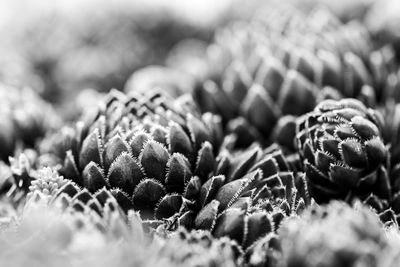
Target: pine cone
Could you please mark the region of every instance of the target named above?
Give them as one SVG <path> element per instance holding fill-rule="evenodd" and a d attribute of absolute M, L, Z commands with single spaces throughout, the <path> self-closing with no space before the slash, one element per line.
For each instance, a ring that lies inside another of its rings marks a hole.
<path fill-rule="evenodd" d="M 339 101 L 327 100 L 321 103 L 311 112 L 300 118 L 297 123 L 297 134 L 296 138 L 299 152 L 304 162 L 307 180 L 310 187 L 311 196 L 320 202 L 328 201 L 333 198 L 350 199 L 357 197 L 363 199 L 372 193 L 387 199 L 391 196 L 390 182 L 387 173 L 388 150 L 383 141 L 381 133 L 382 127 L 382 120 L 376 111 L 366 108 L 360 101 L 353 99 L 344 99 Z"/>
<path fill-rule="evenodd" d="M 218 118 L 207 114 L 201 116 L 195 108 L 193 103 L 183 98 L 173 100 L 157 93 L 152 93 L 148 95 L 128 96 L 114 91 L 108 95 L 108 99 L 99 108 L 95 115 L 73 128 L 67 128 L 49 139 L 42 144 L 42 154 L 49 154 L 54 156 L 62 166 L 59 170 L 60 174 L 93 193 L 104 187 L 109 188 L 114 188 L 114 195 L 117 200 L 124 199 L 126 209 L 133 208 L 141 212 L 142 219 L 163 219 L 168 218 L 191 204 L 192 191 L 207 180 L 209 174 L 214 170 L 215 160 L 214 153 L 217 153 L 220 141 Z"/>

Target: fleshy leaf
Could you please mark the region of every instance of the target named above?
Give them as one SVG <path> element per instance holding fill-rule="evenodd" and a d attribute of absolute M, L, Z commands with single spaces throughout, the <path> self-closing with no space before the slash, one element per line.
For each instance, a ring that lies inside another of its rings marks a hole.
<path fill-rule="evenodd" d="M 91 193 L 93 193 L 102 188 L 108 186 L 107 183 L 105 179 L 104 171 L 95 163 L 93 162 L 88 163 L 82 173 L 83 182 L 83 186 L 88 189 Z"/>
<path fill-rule="evenodd" d="M 107 178 L 109 183 L 111 187 L 116 187 L 122 189 L 125 193 L 131 194 L 136 186 L 144 177 L 144 175 L 139 164 L 132 158 L 132 156 L 125 152 L 124 152 L 117 157 L 110 167 L 109 172 Z"/>
<path fill-rule="evenodd" d="M 184 190 L 185 184 L 188 182 L 192 175 L 190 168 L 190 164 L 186 157 L 178 153 L 174 153 L 170 158 L 167 164 L 168 170 L 165 181 L 166 187 L 169 192 L 175 192 L 182 193 Z"/>
<path fill-rule="evenodd" d="M 98 129 L 96 128 L 91 134 L 86 137 L 82 144 L 82 145 L 79 157 L 79 165 L 81 169 L 84 169 L 87 164 L 92 161 L 100 165 L 102 164 L 102 160 L 101 157 L 102 153 L 101 149 L 102 149 L 101 141 Z"/>
<path fill-rule="evenodd" d="M 161 144 L 157 142 L 153 141 L 148 141 L 145 145 L 140 155 L 140 161 L 146 173 L 147 177 L 156 179 L 161 182 L 164 183 L 167 167 L 167 163 L 169 159 L 169 154 L 166 148 Z"/>

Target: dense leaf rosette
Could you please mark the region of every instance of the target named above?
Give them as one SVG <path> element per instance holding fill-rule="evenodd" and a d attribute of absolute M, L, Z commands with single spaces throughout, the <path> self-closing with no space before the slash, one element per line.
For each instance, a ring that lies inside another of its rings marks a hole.
<path fill-rule="evenodd" d="M 386 168 L 388 157 L 388 150 L 383 141 L 381 133 L 382 127 L 382 119 L 377 112 L 364 106 L 360 101 L 353 99 L 344 99 L 339 101 L 327 100 L 322 102 L 311 112 L 300 118 L 297 123 L 297 140 L 298 150 L 304 162 L 307 177 L 312 195 L 317 201 L 327 201 L 333 198 L 340 198 L 350 200 L 354 197 L 364 198 L 373 193 L 384 198 L 390 198 L 391 194 L 390 183 Z"/>
<path fill-rule="evenodd" d="M 101 104 L 95 113 L 73 127 L 63 129 L 58 133 L 42 143 L 42 157 L 58 159 L 51 164 L 61 164 L 58 172 L 92 194 L 105 187 L 111 189 L 116 199 L 124 199 L 126 209 L 133 208 L 141 212 L 142 219 L 162 219 L 170 217 L 190 205 L 196 193 L 191 189 L 206 181 L 215 167 L 215 155 L 221 141 L 219 119 L 209 114 L 200 115 L 191 100 L 183 97 L 174 100 L 156 92 L 131 96 L 113 91 Z"/>

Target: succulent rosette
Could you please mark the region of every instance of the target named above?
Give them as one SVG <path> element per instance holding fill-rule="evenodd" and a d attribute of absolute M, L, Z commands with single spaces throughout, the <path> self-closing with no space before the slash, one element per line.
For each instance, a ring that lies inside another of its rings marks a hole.
<path fill-rule="evenodd" d="M 300 118 L 297 123 L 296 136 L 298 151 L 304 162 L 307 180 L 309 184 L 311 195 L 318 201 L 324 202 L 334 198 L 338 198 L 350 200 L 354 197 L 364 198 L 373 193 L 388 200 L 391 196 L 391 184 L 387 171 L 388 149 L 385 145 L 381 135 L 382 125 L 382 119 L 376 111 L 366 108 L 360 101 L 353 99 L 344 99 L 339 101 L 327 100 L 322 102 L 311 112 Z"/>
<path fill-rule="evenodd" d="M 9 163 L 0 162 L 0 198 L 5 201 L 9 202 L 17 209 L 21 208 L 25 202 L 27 194 L 29 193 L 29 188 L 32 182 L 39 178 L 40 174 L 38 170 L 36 165 L 37 161 L 37 152 L 32 149 L 25 149 L 22 153 L 13 157 L 9 157 Z"/>
<path fill-rule="evenodd" d="M 141 212 L 142 218 L 150 220 L 167 218 L 186 208 L 196 194 L 196 189 L 207 180 L 215 165 L 215 158 L 220 142 L 219 119 L 209 114 L 200 115 L 191 101 L 182 97 L 174 100 L 158 93 L 142 94 L 137 96 L 128 96 L 113 90 L 93 115 L 74 127 L 66 128 L 42 143 L 42 158 L 58 159 L 47 164 L 60 165 L 59 173 L 93 194 L 104 187 L 110 189 L 115 198 L 128 209 L 133 208 Z"/>

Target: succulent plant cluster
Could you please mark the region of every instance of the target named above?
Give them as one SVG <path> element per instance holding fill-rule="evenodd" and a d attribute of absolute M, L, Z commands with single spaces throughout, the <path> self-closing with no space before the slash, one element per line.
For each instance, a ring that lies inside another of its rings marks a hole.
<path fill-rule="evenodd" d="M 288 161 L 277 145 L 262 149 L 257 146 L 241 151 L 234 152 L 235 137 L 227 135 L 222 146 L 220 119 L 210 114 L 199 115 L 190 98 L 183 97 L 173 100 L 160 93 L 142 94 L 135 96 L 114 92 L 106 96 L 105 100 L 91 116 L 74 127 L 65 128 L 42 142 L 40 162 L 52 157 L 52 164 L 64 178 L 72 180 L 59 190 L 72 198 L 74 207 L 81 210 L 86 206 L 93 208 L 101 215 L 101 207 L 106 202 L 98 199 L 100 195 L 111 195 L 125 212 L 133 209 L 139 211 L 144 224 L 153 229 L 161 227 L 169 232 L 182 225 L 188 229 L 199 229 L 211 231 L 216 237 L 228 236 L 239 243 L 243 248 L 249 247 L 259 238 L 278 229 L 282 219 L 293 214 L 299 214 L 310 202 L 307 186 L 302 173 L 295 173 L 294 163 Z"/>
<path fill-rule="evenodd" d="M 122 92 L 113 89 L 103 95 L 89 90 L 77 100 L 76 110 L 84 109 L 77 119 L 61 124 L 55 110 L 38 96 L 33 90 L 0 85 L 0 262 L 13 266 L 35 265 L 65 266 L 243 266 L 256 267 L 371 266 L 395 267 L 400 257 L 400 70 L 392 45 L 380 42 L 360 20 L 343 22 L 325 8 L 310 10 L 280 5 L 245 20 L 235 21 L 217 30 L 211 43 L 189 40 L 173 49 L 164 67 L 151 66 L 133 74 Z M 68 75 L 59 74 L 61 79 L 75 80 Z M 64 59 L 74 62 L 76 55 Z M 118 49 L 117 58 L 125 52 Z M 104 80 L 113 81 L 105 74 Z"/>

